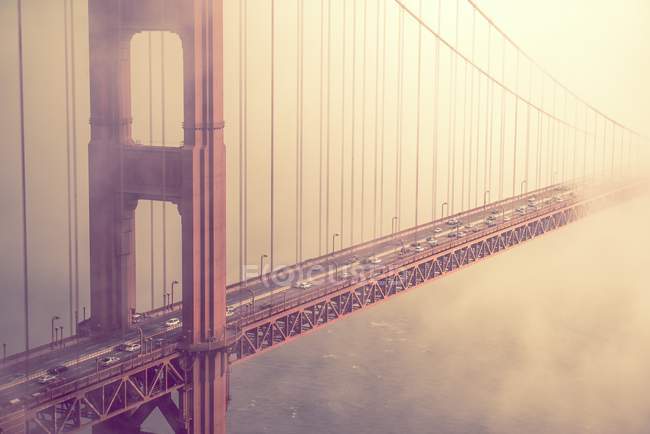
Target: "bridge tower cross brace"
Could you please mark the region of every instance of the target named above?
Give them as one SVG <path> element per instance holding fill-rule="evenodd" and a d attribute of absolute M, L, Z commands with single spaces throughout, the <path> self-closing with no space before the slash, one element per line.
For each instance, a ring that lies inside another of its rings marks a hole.
<path fill-rule="evenodd" d="M 178 416 L 182 428 L 179 432 L 217 434 L 224 434 L 227 385 L 227 358 L 225 352 L 225 303 L 226 247 L 225 218 L 226 198 L 225 149 L 223 139 L 223 0 L 89 0 L 91 138 L 89 149 L 91 315 L 89 326 L 93 333 L 119 333 L 128 330 L 132 311 L 135 307 L 135 210 L 138 200 L 163 200 L 176 203 L 181 216 L 182 236 L 182 286 L 184 346 L 186 350 L 189 382 L 180 393 Z M 179 35 L 183 46 L 184 102 L 184 143 L 178 148 L 137 145 L 131 137 L 130 40 L 134 34 L 142 31 L 170 31 Z"/>

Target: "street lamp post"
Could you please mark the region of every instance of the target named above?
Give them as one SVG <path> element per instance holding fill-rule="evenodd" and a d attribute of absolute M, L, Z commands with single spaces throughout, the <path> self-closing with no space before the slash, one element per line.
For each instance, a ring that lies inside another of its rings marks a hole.
<path fill-rule="evenodd" d="M 141 327 L 137 327 L 138 332 L 139 330 L 140 344 L 140 353 L 142 353 L 144 344 L 144 333 Z"/>
<path fill-rule="evenodd" d="M 86 306 L 83 306 L 83 319 L 85 322 L 86 318 Z"/>
<path fill-rule="evenodd" d="M 251 304 L 251 309 L 252 313 L 254 313 L 255 299 L 255 292 L 250 288 L 243 288 L 252 294 L 251 295 L 251 301 L 250 306 Z"/>
<path fill-rule="evenodd" d="M 51 335 L 52 333 L 51 340 L 51 345 L 54 346 L 56 341 L 55 338 L 55 329 L 54 324 L 55 320 L 59 320 L 61 318 L 58 316 L 53 316 L 51 319 Z"/>
<path fill-rule="evenodd" d="M 484 217 L 485 218 L 486 211 L 487 199 L 488 198 L 490 197 L 490 190 L 485 190 L 484 193 L 484 201 L 483 205 Z"/>
<path fill-rule="evenodd" d="M 522 180 L 520 186 L 520 198 L 523 199 L 524 191 L 524 184 L 526 187 L 526 191 L 528 187 L 528 185 L 527 180 Z M 524 213 L 526 213 L 527 209 L 526 205 L 525 207 L 524 205 Z"/>
<path fill-rule="evenodd" d="M 171 295 L 170 308 L 173 308 L 174 298 L 174 285 L 178 285 L 179 283 L 178 281 L 174 280 L 171 284 Z"/>
<path fill-rule="evenodd" d="M 262 281 L 262 277 L 264 273 L 264 259 L 269 257 L 268 256 L 267 254 L 262 254 L 260 257 L 260 272 L 259 277 L 260 275 L 260 281 Z"/>
<path fill-rule="evenodd" d="M 64 333 L 63 335 L 64 326 L 60 326 L 59 329 L 60 327 L 60 343 L 62 347 L 63 345 L 63 341 Z"/>
<path fill-rule="evenodd" d="M 340 233 L 334 233 L 332 237 L 332 253 L 334 253 L 335 249 L 335 241 L 336 237 L 340 236 Z"/>

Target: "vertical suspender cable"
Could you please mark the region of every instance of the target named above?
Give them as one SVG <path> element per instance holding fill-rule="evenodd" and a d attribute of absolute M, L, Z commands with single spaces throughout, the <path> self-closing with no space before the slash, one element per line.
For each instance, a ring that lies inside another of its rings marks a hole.
<path fill-rule="evenodd" d="M 505 148 L 505 134 L 506 112 L 506 103 L 505 105 L 506 95 L 505 88 L 502 87 L 501 92 L 501 106 L 500 129 L 500 138 L 499 161 L 499 200 L 503 199 L 504 181 L 505 159 L 504 160 Z M 505 82 L 505 70 L 506 48 L 506 42 L 504 37 L 502 40 L 502 75 L 501 79 L 504 84 Z"/>
<path fill-rule="evenodd" d="M 78 192 L 77 169 L 77 158 L 76 99 L 76 67 L 75 20 L 74 4 L 75 0 L 70 0 L 70 42 L 71 90 L 71 129 L 72 151 L 72 178 L 74 234 L 73 238 L 74 242 L 74 277 L 75 299 L 75 312 L 79 313 L 79 250 L 78 246 L 79 242 L 78 231 Z"/>
<path fill-rule="evenodd" d="M 416 154 L 415 177 L 415 213 L 414 220 L 415 222 L 414 243 L 418 242 L 417 230 L 418 222 L 419 189 L 420 163 L 420 132 L 421 110 L 421 62 L 422 28 L 421 24 L 418 28 L 417 64 L 417 79 L 416 126 Z M 421 17 L 422 14 L 422 0 L 419 0 L 419 7 L 418 12 Z"/>
<path fill-rule="evenodd" d="M 163 149 L 162 156 L 162 214 L 162 264 L 163 286 L 163 293 L 167 294 L 167 237 L 166 214 L 166 154 L 165 149 Z M 160 32 L 161 48 L 161 144 L 163 148 L 166 146 L 166 138 L 165 113 L 166 109 L 165 92 L 165 37 L 164 32 Z"/>
<path fill-rule="evenodd" d="M 602 157 L 603 163 L 602 162 L 603 167 L 602 169 L 603 177 L 604 179 L 605 177 L 605 160 L 607 153 L 607 119 L 605 119 L 605 125 L 603 129 L 603 159 Z M 613 125 L 612 123 L 612 127 L 613 129 Z"/>
<path fill-rule="evenodd" d="M 396 141 L 396 161 L 395 198 L 395 212 L 397 219 L 396 230 L 399 230 L 401 223 L 400 219 L 401 199 L 401 160 L 402 134 L 401 130 L 402 118 L 402 103 L 403 71 L 404 53 L 403 34 L 404 16 L 403 9 L 400 9 L 398 19 L 398 59 L 397 102 L 396 130 L 397 134 Z"/>
<path fill-rule="evenodd" d="M 380 4 L 378 1 L 376 11 L 376 34 L 375 45 L 377 53 L 375 61 L 375 104 L 374 127 L 374 170 L 373 191 L 374 195 L 373 206 L 374 211 L 373 224 L 373 240 L 377 238 L 377 228 L 378 192 L 378 141 L 379 101 L 379 67 L 380 57 L 379 46 L 380 10 Z"/>
<path fill-rule="evenodd" d="M 488 60 L 486 80 L 486 110 L 485 133 L 485 139 L 484 174 L 483 190 L 486 191 L 490 189 L 491 183 L 491 147 L 492 137 L 491 130 L 493 106 L 492 91 L 493 88 L 491 79 L 489 75 L 490 74 L 491 58 L 491 31 L 492 27 L 488 24 L 488 55 L 487 53 Z"/>
<path fill-rule="evenodd" d="M 24 311 L 25 351 L 25 367 L 26 377 L 29 378 L 29 359 L 28 352 L 30 347 L 29 342 L 29 291 L 28 268 L 27 216 L 26 174 L 25 130 L 24 125 L 24 82 L 23 59 L 22 7 L 22 0 L 17 0 L 17 21 L 19 69 L 19 103 L 20 125 L 20 147 L 21 181 L 21 201 L 22 209 L 21 220 L 22 224 L 23 270 Z"/>
<path fill-rule="evenodd" d="M 354 215 L 355 193 L 355 178 L 354 174 L 355 158 L 355 126 L 356 122 L 355 115 L 355 106 L 356 70 L 356 2 L 353 1 L 352 8 L 353 8 L 352 21 L 352 96 L 352 101 L 351 116 L 352 120 L 351 125 L 351 184 L 350 207 L 350 245 L 354 245 Z"/>
<path fill-rule="evenodd" d="M 472 173 L 473 154 L 474 112 L 474 96 L 475 68 L 474 64 L 475 60 L 475 47 L 476 13 L 475 9 L 472 9 L 472 31 L 471 72 L 470 105 L 470 120 L 469 143 L 468 176 L 468 181 L 467 204 L 468 208 L 471 208 Z"/>
<path fill-rule="evenodd" d="M 247 149 L 246 144 L 247 140 L 246 135 L 246 96 L 244 92 L 244 83 L 246 79 L 247 72 L 245 56 L 246 52 L 245 45 L 247 41 L 244 35 L 246 28 L 245 22 L 246 20 L 247 1 L 243 0 L 239 2 L 239 60 L 238 88 L 239 108 L 239 216 L 239 260 L 240 264 L 239 277 L 240 282 L 245 282 L 246 277 L 244 272 L 246 263 L 247 249 L 246 250 L 247 242 L 246 236 L 247 222 L 245 217 L 246 199 L 246 153 Z"/>
<path fill-rule="evenodd" d="M 70 106 L 69 83 L 69 77 L 68 28 L 68 15 L 69 11 L 68 4 L 68 0 L 63 0 L 64 29 L 64 65 L 65 110 L 66 140 L 66 176 L 67 224 L 68 248 L 68 260 L 69 310 L 69 329 L 73 331 L 73 279 L 72 258 L 73 254 L 72 241 L 71 178 L 71 167 L 70 160 L 71 156 L 70 131 Z"/>
<path fill-rule="evenodd" d="M 432 164 L 433 168 L 432 173 L 433 182 L 432 191 L 432 221 L 436 222 L 437 212 L 437 206 L 436 202 L 437 198 L 438 172 L 438 165 L 437 160 L 438 156 L 439 128 L 439 98 L 440 76 L 440 41 L 439 37 L 436 37 L 435 42 L 435 55 L 434 72 L 435 76 L 434 87 L 434 107 L 432 155 Z M 442 1 L 438 0 L 437 27 L 438 34 L 440 34 L 441 24 L 441 15 Z"/>
<path fill-rule="evenodd" d="M 455 168 L 456 164 L 455 157 L 456 122 L 457 102 L 457 78 L 458 56 L 450 50 L 450 73 L 451 77 L 450 94 L 450 112 L 448 124 L 449 135 L 448 140 L 449 145 L 448 152 L 448 171 L 447 175 L 448 205 L 451 209 L 451 214 L 455 214 L 455 193 Z M 459 0 L 456 1 L 455 36 L 455 47 L 458 48 L 459 36 L 458 38 L 459 28 Z M 453 62 L 451 59 L 453 55 Z"/>
<path fill-rule="evenodd" d="M 274 197 L 275 167 L 274 163 L 275 149 L 275 0 L 271 0 L 271 49 L 270 55 L 271 59 L 270 84 L 270 109 L 271 113 L 270 118 L 270 128 L 271 132 L 270 143 L 270 269 L 273 273 L 275 260 L 274 251 L 274 228 L 275 204 Z"/>
<path fill-rule="evenodd" d="M 367 0 L 364 0 L 363 7 L 363 45 L 362 68 L 362 106 L 361 113 L 362 117 L 361 124 L 361 178 L 360 223 L 360 242 L 364 242 L 365 204 L 365 185 L 366 151 L 366 92 L 367 70 L 366 71 L 367 59 Z"/>
<path fill-rule="evenodd" d="M 517 163 L 517 154 L 518 132 L 518 123 L 519 101 L 519 69 L 520 53 L 517 49 L 516 64 L 515 93 L 515 115 L 514 130 L 513 153 L 513 167 L 512 190 L 512 197 L 516 196 L 516 185 Z"/>
<path fill-rule="evenodd" d="M 385 133 L 386 117 L 386 42 L 386 2 L 381 2 L 384 6 L 382 10 L 383 18 L 382 32 L 381 57 L 382 64 L 381 71 L 381 167 L 379 179 L 379 231 L 383 236 L 384 218 L 384 146 L 386 139 Z"/>
<path fill-rule="evenodd" d="M 573 147 L 572 166 L 572 176 L 571 174 L 572 183 L 575 187 L 576 179 L 576 170 L 577 158 L 578 136 L 578 105 L 576 99 L 575 103 L 575 107 L 574 126 L 573 125 L 574 132 L 574 143 Z"/>
<path fill-rule="evenodd" d="M 531 114 L 532 92 L 532 80 L 533 76 L 532 71 L 532 62 L 529 65 L 529 91 L 527 107 L 526 132 L 526 141 L 524 178 L 527 192 L 528 188 L 529 170 L 530 146 L 530 133 L 531 125 L 530 118 Z"/>
<path fill-rule="evenodd" d="M 461 183 L 460 206 L 457 211 L 461 212 L 464 210 L 465 184 L 466 155 L 466 136 L 467 114 L 466 112 L 467 108 L 467 75 L 468 63 L 465 59 L 464 64 L 464 79 L 463 100 L 463 125 L 461 160 Z"/>
<path fill-rule="evenodd" d="M 150 31 L 148 34 L 148 77 L 149 81 L 148 86 L 148 111 L 149 133 L 148 142 L 151 147 L 153 144 L 153 82 L 152 42 L 152 35 Z M 154 201 L 149 201 L 149 213 L 150 235 L 150 309 L 154 310 L 154 273 L 155 269 L 154 264 Z"/>
<path fill-rule="evenodd" d="M 341 90 L 342 94 L 341 103 L 341 136 L 340 151 L 341 167 L 340 212 L 340 226 L 339 230 L 341 241 L 341 246 L 343 246 L 343 237 L 345 236 L 344 225 L 344 200 L 345 178 L 345 160 L 344 156 L 345 146 L 345 90 L 346 50 L 346 33 L 347 11 L 347 2 L 343 0 L 342 7 L 343 7 L 342 20 L 342 44 L 341 51 L 342 55 L 341 60 Z"/>
<path fill-rule="evenodd" d="M 565 90 L 564 95 L 564 118 L 563 120 L 565 123 L 561 123 L 560 125 L 562 129 L 562 144 L 561 142 L 562 148 L 562 183 L 566 182 L 566 137 L 567 131 L 566 124 L 568 119 L 567 114 L 567 93 Z"/>
<path fill-rule="evenodd" d="M 298 77 L 297 84 L 297 135 L 296 146 L 297 158 L 296 162 L 297 166 L 297 181 L 296 185 L 297 217 L 298 232 L 296 250 L 297 263 L 302 263 L 302 246 L 303 232 L 302 209 L 302 199 L 303 191 L 302 184 L 303 148 L 302 144 L 303 138 L 303 63 L 303 13 L 302 0 L 297 0 L 297 73 Z"/>
<path fill-rule="evenodd" d="M 324 90 L 323 72 L 324 66 L 324 0 L 320 0 L 320 60 L 319 83 L 319 161 L 318 176 L 319 180 L 318 205 L 318 256 L 322 255 L 323 235 L 323 163 L 324 159 L 323 144 L 323 125 L 324 113 L 323 104 L 324 98 L 323 94 Z M 329 219 L 329 210 L 325 217 L 327 223 Z M 328 225 L 326 222 L 326 229 L 325 234 L 329 233 Z M 329 60 L 328 58 L 328 72 L 329 70 Z M 331 0 L 329 0 L 329 5 L 331 5 Z M 330 15 L 328 13 L 328 20 Z M 326 241 L 326 246 L 328 245 Z M 328 92 L 329 94 L 329 85 Z"/>
<path fill-rule="evenodd" d="M 330 203 L 331 163 L 331 79 L 331 14 L 332 16 L 331 0 L 328 0 L 328 2 L 327 41 L 327 97 L 326 104 L 327 122 L 326 159 L 327 159 L 326 174 L 326 237 L 329 238 L 330 228 Z M 328 246 L 327 238 L 325 242 Z"/>

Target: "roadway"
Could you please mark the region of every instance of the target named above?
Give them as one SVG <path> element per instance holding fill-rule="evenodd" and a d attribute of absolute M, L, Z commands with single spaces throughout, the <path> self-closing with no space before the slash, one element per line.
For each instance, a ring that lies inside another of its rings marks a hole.
<path fill-rule="evenodd" d="M 396 260 L 425 249 L 431 249 L 435 252 L 445 250 L 450 242 L 458 240 L 454 233 L 465 232 L 467 236 L 479 236 L 490 227 L 486 224 L 486 216 L 492 215 L 496 224 L 503 223 L 520 214 L 515 209 L 522 206 L 529 212 L 529 198 L 535 197 L 540 206 L 551 203 L 560 196 L 562 201 L 571 201 L 580 196 L 588 196 L 594 188 L 582 186 L 572 191 L 553 188 L 521 195 L 516 198 L 506 201 L 506 205 L 493 204 L 450 217 L 461 221 L 461 226 L 448 225 L 449 217 L 367 243 L 323 256 L 243 284 L 231 285 L 227 293 L 227 304 L 231 312 L 228 317 L 229 324 L 246 317 L 249 313 L 288 301 L 293 297 L 336 285 L 360 272 L 371 273 Z M 180 311 L 177 309 L 140 321 L 134 329 L 123 336 L 106 337 L 99 341 L 83 342 L 56 349 L 30 360 L 29 365 L 40 368 L 31 371 L 28 378 L 17 372 L 15 365 L 0 369 L 0 410 L 38 397 L 51 387 L 55 387 L 91 374 L 102 368 L 97 361 L 100 357 L 113 356 L 125 361 L 138 356 L 139 352 L 118 351 L 118 347 L 125 343 L 140 343 L 141 335 L 147 343 L 143 351 L 158 343 L 161 338 L 166 342 L 173 342 L 179 339 L 183 327 L 168 327 L 164 324 L 169 318 L 180 317 Z M 46 369 L 60 365 L 68 367 L 67 371 L 59 376 L 58 381 L 47 385 L 38 383 L 37 379 L 44 374 Z M 367 261 L 369 257 L 377 258 L 374 264 Z M 303 281 L 308 288 L 297 287 Z"/>

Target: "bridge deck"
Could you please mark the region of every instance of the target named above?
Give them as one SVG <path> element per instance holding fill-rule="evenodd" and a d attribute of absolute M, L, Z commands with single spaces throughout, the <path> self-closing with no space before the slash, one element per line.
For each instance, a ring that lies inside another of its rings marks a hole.
<path fill-rule="evenodd" d="M 603 201 L 627 193 L 631 187 L 627 183 L 609 186 L 604 194 L 599 186 L 575 186 L 567 192 L 554 186 L 472 210 L 452 217 L 472 226 L 464 237 L 455 237 L 450 233 L 460 231 L 440 220 L 284 269 L 279 272 L 229 287 L 226 302 L 235 310 L 229 321 L 229 338 L 235 342 L 228 348 L 232 362 L 244 359 L 291 340 L 323 325 L 441 275 L 450 272 L 575 220 Z M 174 310 L 158 312 L 156 317 L 139 323 L 143 336 L 150 344 L 140 353 L 117 352 L 116 347 L 125 342 L 139 342 L 139 331 L 135 330 L 122 337 L 108 337 L 73 342 L 65 347 L 46 351 L 30 360 L 30 366 L 35 367 L 28 378 L 16 374 L 17 365 L 3 367 L 0 371 L 0 416 L 8 416 L 27 409 L 26 417 L 48 420 L 48 414 L 57 414 L 57 404 L 68 409 L 72 398 L 82 403 L 99 385 L 122 383 L 126 394 L 128 384 L 144 380 L 152 369 L 181 371 L 178 346 L 181 328 L 164 327 L 165 320 L 178 315 L 179 304 Z M 89 424 L 157 397 L 157 393 L 140 397 L 136 394 L 131 403 L 104 409 L 88 419 Z M 41 386 L 36 380 L 47 368 L 62 364 L 69 367 L 59 382 Z M 97 364 L 98 357 L 111 354 L 121 359 L 114 367 L 102 368 Z M 516 211 L 517 207 L 527 207 L 528 199 L 534 196 L 543 206 L 536 210 L 528 209 L 525 215 Z M 483 221 L 492 209 L 500 209 L 494 226 L 486 226 Z M 382 262 L 362 265 L 359 260 L 371 256 L 379 258 Z M 296 283 L 307 281 L 312 285 L 307 289 L 296 288 Z M 436 236 L 438 245 L 432 246 L 424 240 Z M 417 241 L 426 248 L 418 252 L 413 246 Z M 552 198 L 559 194 L 563 196 L 562 202 Z M 165 339 L 158 345 L 154 345 L 154 339 Z M 177 374 L 174 381 L 182 382 Z"/>

